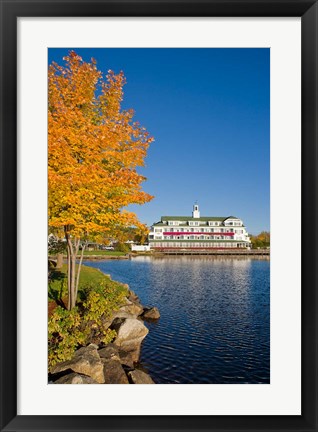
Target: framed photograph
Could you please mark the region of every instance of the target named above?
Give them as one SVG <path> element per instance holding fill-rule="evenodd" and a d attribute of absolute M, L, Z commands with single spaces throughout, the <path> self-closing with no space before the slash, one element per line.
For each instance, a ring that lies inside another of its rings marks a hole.
<path fill-rule="evenodd" d="M 1 295 L 1 431 L 128 430 L 254 430 L 317 431 L 317 274 L 316 265 L 317 209 L 317 1 L 290 1 L 170 2 L 72 1 L 35 3 L 27 1 L 1 1 Z"/>

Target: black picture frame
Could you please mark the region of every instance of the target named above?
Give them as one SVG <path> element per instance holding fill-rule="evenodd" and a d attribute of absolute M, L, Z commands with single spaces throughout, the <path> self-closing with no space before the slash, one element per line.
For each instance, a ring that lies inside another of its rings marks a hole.
<path fill-rule="evenodd" d="M 44 0 L 39 1 L 25 0 L 1 0 L 1 143 L 0 152 L 1 170 L 0 181 L 1 217 L 0 221 L 1 335 L 0 393 L 1 397 L 1 431 L 167 431 L 244 431 L 304 431 L 309 432 L 318 430 L 317 369 L 318 340 L 317 335 L 317 175 L 317 114 L 318 10 L 317 1 L 309 0 L 168 0 L 146 1 L 68 0 L 64 1 Z M 302 383 L 301 390 L 302 414 L 298 416 L 86 416 L 29 416 L 17 415 L 17 208 L 17 124 L 16 120 L 17 106 L 17 17 L 50 17 L 129 16 L 143 17 L 166 16 L 196 17 L 203 16 L 226 17 L 301 17 L 302 79 L 302 159 L 301 163 L 302 173 L 301 191 L 302 195 L 302 256 L 301 260 L 302 272 L 302 332 Z"/>

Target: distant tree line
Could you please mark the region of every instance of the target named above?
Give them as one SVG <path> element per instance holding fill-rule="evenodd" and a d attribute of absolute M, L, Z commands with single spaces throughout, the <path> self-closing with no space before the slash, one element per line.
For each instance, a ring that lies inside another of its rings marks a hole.
<path fill-rule="evenodd" d="M 255 235 L 250 235 L 250 237 L 253 249 L 254 248 L 263 248 L 270 247 L 270 232 L 264 231 L 263 230 L 260 234 L 253 236 Z"/>

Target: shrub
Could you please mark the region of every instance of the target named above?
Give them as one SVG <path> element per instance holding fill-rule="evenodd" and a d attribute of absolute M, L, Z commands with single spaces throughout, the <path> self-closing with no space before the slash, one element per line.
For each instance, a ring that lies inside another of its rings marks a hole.
<path fill-rule="evenodd" d="M 61 361 L 69 360 L 72 356 L 77 347 L 81 344 L 84 344 L 84 334 L 80 331 L 81 317 L 77 307 L 76 307 L 69 311 L 64 309 L 59 305 L 54 311 L 49 320 L 48 325 L 48 362 L 50 367 Z"/>
<path fill-rule="evenodd" d="M 131 249 L 130 248 L 128 244 L 124 243 L 117 242 L 119 243 L 116 243 L 115 247 L 115 251 L 126 253 L 129 253 Z"/>
<path fill-rule="evenodd" d="M 81 293 L 81 300 L 78 306 L 69 311 L 59 306 L 55 309 L 49 319 L 48 328 L 48 349 L 49 353 L 48 358 L 50 367 L 59 362 L 71 359 L 76 349 L 89 343 L 106 344 L 112 341 L 116 335 L 115 331 L 108 328 L 110 321 L 109 319 L 114 311 L 118 309 L 123 304 L 124 298 L 127 293 L 127 288 L 121 284 L 110 280 L 101 282 L 97 284 L 86 287 Z"/>

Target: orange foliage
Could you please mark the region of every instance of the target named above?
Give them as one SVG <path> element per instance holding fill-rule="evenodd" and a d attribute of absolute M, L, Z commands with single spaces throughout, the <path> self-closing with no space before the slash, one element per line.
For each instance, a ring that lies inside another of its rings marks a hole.
<path fill-rule="evenodd" d="M 63 66 L 54 63 L 49 67 L 48 84 L 48 198 L 49 226 L 64 233 L 67 243 L 68 265 L 68 290 L 69 294 L 68 309 L 74 308 L 76 302 L 81 261 L 76 271 L 76 259 L 80 246 L 80 240 L 84 238 L 104 239 L 107 232 L 111 235 L 121 228 L 132 226 L 142 227 L 135 214 L 122 210 L 130 204 L 144 204 L 154 197 L 142 191 L 141 183 L 146 179 L 135 170 L 139 166 L 143 166 L 148 147 L 152 140 L 146 130 L 133 120 L 133 110 L 125 111 L 121 110 L 125 78 L 122 72 L 117 75 L 109 70 L 105 81 L 101 72 L 97 70 L 96 62 L 86 63 L 73 51 L 64 59 L 67 65 Z M 82 261 L 84 248 L 82 248 Z"/>
<path fill-rule="evenodd" d="M 121 210 L 129 204 L 142 204 L 151 200 L 153 197 L 141 190 L 141 183 L 146 179 L 136 171 L 136 167 L 143 166 L 148 146 L 152 140 L 144 128 L 133 120 L 133 111 L 121 111 L 125 78 L 122 72 L 117 75 L 108 70 L 107 80 L 103 80 L 102 73 L 98 71 L 94 60 L 90 63 L 86 63 L 74 52 L 70 52 L 68 57 L 64 58 L 66 65 L 62 67 L 55 63 L 49 67 L 48 84 L 49 93 L 48 114 L 48 140 L 49 226 L 56 228 L 67 228 L 67 232 L 75 237 L 96 236 L 119 226 L 140 225 L 135 215 Z"/>

